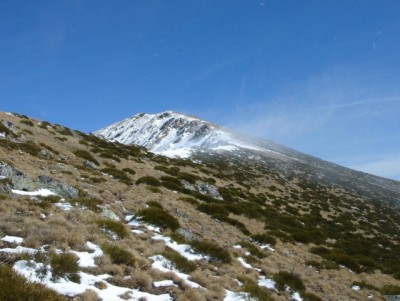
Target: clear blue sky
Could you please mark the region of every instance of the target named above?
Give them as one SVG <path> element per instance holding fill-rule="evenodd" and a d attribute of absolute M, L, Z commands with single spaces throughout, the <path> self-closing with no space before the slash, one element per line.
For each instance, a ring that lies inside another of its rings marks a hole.
<path fill-rule="evenodd" d="M 309 0 L 305 1 L 231 0 L 131 0 L 105 1 L 101 0 L 27 1 L 0 1 L 0 110 L 21 113 L 88 132 L 139 112 L 153 113 L 165 110 L 174 110 L 195 115 L 255 136 L 262 137 L 324 159 L 383 176 L 400 179 L 400 1 Z"/>

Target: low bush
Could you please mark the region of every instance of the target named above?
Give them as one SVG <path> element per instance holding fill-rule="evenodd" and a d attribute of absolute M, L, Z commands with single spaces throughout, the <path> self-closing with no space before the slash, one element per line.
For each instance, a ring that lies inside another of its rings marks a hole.
<path fill-rule="evenodd" d="M 20 275 L 7 266 L 0 263 L 0 300 L 5 301 L 38 301 L 42 300 L 51 301 L 65 301 L 66 299 L 59 295 L 42 284 L 29 282 L 24 276 Z"/>
<path fill-rule="evenodd" d="M 143 176 L 136 181 L 136 185 L 143 184 L 149 185 L 154 187 L 158 187 L 162 185 L 161 184 L 159 180 L 151 176 Z"/>
<path fill-rule="evenodd" d="M 92 198 L 88 198 L 83 196 L 75 199 L 69 199 L 66 201 L 73 205 L 78 206 L 76 205 L 84 207 L 94 212 L 99 212 L 102 210 L 100 206 L 103 204 L 103 200 L 99 199 Z"/>
<path fill-rule="evenodd" d="M 381 289 L 380 287 L 380 292 L 385 295 L 400 295 L 400 286 L 394 285 L 384 285 Z"/>
<path fill-rule="evenodd" d="M 136 174 L 135 170 L 134 170 L 131 168 L 123 168 L 122 171 L 129 174 L 134 175 Z"/>
<path fill-rule="evenodd" d="M 250 254 L 254 256 L 258 259 L 261 259 L 266 257 L 266 254 L 263 252 L 258 248 L 251 243 L 246 241 L 243 241 L 238 244 L 247 249 Z"/>
<path fill-rule="evenodd" d="M 137 214 L 137 216 L 141 217 L 142 220 L 153 225 L 158 226 L 165 229 L 169 228 L 173 231 L 177 230 L 180 226 L 178 220 L 167 212 L 162 209 L 153 207 L 152 207 L 140 210 Z"/>
<path fill-rule="evenodd" d="M 293 290 L 296 291 L 301 291 L 305 290 L 305 287 L 301 277 L 293 273 L 285 271 L 281 271 L 273 275 L 273 279 L 276 283 L 276 288 L 281 291 L 283 291 L 288 287 Z"/>
<path fill-rule="evenodd" d="M 258 234 L 256 234 L 251 236 L 251 239 L 256 242 L 262 244 L 267 244 L 273 246 L 275 246 L 276 242 L 276 238 L 266 233 Z"/>
<path fill-rule="evenodd" d="M 309 292 L 301 291 L 300 294 L 303 301 L 322 301 L 322 299 L 318 296 L 314 294 Z"/>
<path fill-rule="evenodd" d="M 156 201 L 150 201 L 146 202 L 146 206 L 147 205 L 150 207 L 156 208 L 163 209 L 162 205 L 158 202 Z"/>
<path fill-rule="evenodd" d="M 23 124 L 33 127 L 34 127 L 34 123 L 32 121 L 23 119 L 24 120 L 20 120 L 20 123 Z"/>
<path fill-rule="evenodd" d="M 197 211 L 198 210 L 212 216 L 221 215 L 229 216 L 229 211 L 227 210 L 225 206 L 216 204 L 201 204 L 197 207 Z"/>
<path fill-rule="evenodd" d="M 195 263 L 191 261 L 190 261 L 181 255 L 177 252 L 167 247 L 166 248 L 161 254 L 163 256 L 172 262 L 175 268 L 184 273 L 190 273 L 194 271 L 197 267 Z"/>
<path fill-rule="evenodd" d="M 66 278 L 71 281 L 79 283 L 80 279 L 78 272 L 79 271 L 78 258 L 75 254 L 71 253 L 63 253 L 59 254 L 55 253 L 51 253 L 50 256 L 50 265 L 51 263 L 53 277 L 56 279 L 61 278 Z"/>
<path fill-rule="evenodd" d="M 129 186 L 132 185 L 132 182 L 130 178 L 122 171 L 112 167 L 107 167 L 102 169 L 101 170 L 101 171 L 112 176 L 113 178 L 117 179 L 121 182 Z"/>
<path fill-rule="evenodd" d="M 196 252 L 206 255 L 210 257 L 212 261 L 214 261 L 222 263 L 226 263 L 226 264 L 231 262 L 231 257 L 229 252 L 225 249 L 211 242 L 206 241 L 202 240 L 191 240 L 193 241 L 189 241 L 189 243 Z"/>
<path fill-rule="evenodd" d="M 180 197 L 178 200 L 185 202 L 192 205 L 199 205 L 199 203 L 196 199 L 189 197 Z"/>
<path fill-rule="evenodd" d="M 41 148 L 35 144 L 31 142 L 25 142 L 23 143 L 18 143 L 17 146 L 20 150 L 33 156 L 37 157 L 39 153 L 41 150 Z"/>
<path fill-rule="evenodd" d="M 124 264 L 130 266 L 134 266 L 135 262 L 135 258 L 134 257 L 131 253 L 120 247 L 114 244 L 106 244 L 102 246 L 103 251 L 110 257 L 111 261 L 115 264 Z"/>
<path fill-rule="evenodd" d="M 93 164 L 98 165 L 100 164 L 88 151 L 84 150 L 77 150 L 73 152 L 74 155 L 78 157 L 89 161 L 95 163 Z"/>
<path fill-rule="evenodd" d="M 107 230 L 111 231 L 119 236 L 121 239 L 127 237 L 129 234 L 129 232 L 126 226 L 122 223 L 121 222 L 108 219 L 100 219 L 95 222 L 100 226 L 98 227 L 104 228 Z"/>
<path fill-rule="evenodd" d="M 240 289 L 241 291 L 249 294 L 252 300 L 255 299 L 255 300 L 264 301 L 273 301 L 274 299 L 267 290 L 258 286 L 257 283 L 248 277 L 245 277 L 242 276 L 237 278 L 244 283 L 242 287 Z"/>

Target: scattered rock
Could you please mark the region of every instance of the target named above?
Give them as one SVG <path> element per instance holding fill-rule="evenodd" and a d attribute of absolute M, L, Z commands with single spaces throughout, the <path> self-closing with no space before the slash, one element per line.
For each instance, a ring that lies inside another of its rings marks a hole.
<path fill-rule="evenodd" d="M 66 197 L 77 198 L 78 196 L 78 190 L 62 182 L 54 180 L 52 177 L 43 175 L 37 178 L 36 182 L 39 184 L 40 188 L 46 188 L 62 196 Z"/>
<path fill-rule="evenodd" d="M 50 151 L 46 149 L 42 149 L 39 153 L 39 155 L 38 153 L 39 157 L 47 159 L 52 159 L 54 158 L 54 154 Z"/>
<path fill-rule="evenodd" d="M 85 160 L 84 163 L 85 166 L 92 169 L 97 169 L 97 168 L 96 164 L 88 160 Z"/>
<path fill-rule="evenodd" d="M 196 181 L 194 185 L 184 180 L 182 180 L 182 185 L 183 185 L 185 189 L 187 189 L 191 191 L 196 191 L 202 194 L 207 195 L 211 197 L 219 200 L 223 200 L 222 196 L 219 194 L 218 187 L 215 186 L 211 184 L 201 181 Z"/>
<path fill-rule="evenodd" d="M 111 219 L 109 220 L 119 221 L 121 220 L 114 212 L 109 209 L 105 208 L 103 208 L 101 214 L 103 216 L 106 218 Z"/>

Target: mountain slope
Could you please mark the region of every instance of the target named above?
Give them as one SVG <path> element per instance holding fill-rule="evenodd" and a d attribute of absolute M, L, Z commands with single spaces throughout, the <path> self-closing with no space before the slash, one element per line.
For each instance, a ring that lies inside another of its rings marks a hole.
<path fill-rule="evenodd" d="M 0 114 L 0 274 L 1 292 L 7 296 L 31 292 L 35 287 L 14 285 L 12 279 L 23 276 L 30 281 L 41 283 L 74 300 L 191 300 L 195 301 L 230 300 L 291 300 L 300 296 L 304 300 L 367 300 L 372 296 L 374 300 L 384 300 L 384 295 L 400 291 L 400 213 L 381 201 L 361 194 L 349 186 L 325 184 L 318 175 L 300 171 L 310 168 L 306 161 L 288 164 L 288 159 L 265 155 L 259 151 L 237 148 L 235 152 L 211 151 L 198 151 L 192 154 L 191 160 L 160 156 L 141 148 L 111 142 L 57 125 L 16 114 Z M 9 276 L 14 269 L 19 275 Z"/>
<path fill-rule="evenodd" d="M 287 177 L 292 177 L 300 173 L 306 178 L 313 181 L 321 182 L 327 185 L 345 187 L 349 191 L 384 202 L 396 208 L 400 208 L 400 182 L 356 171 L 304 154 L 283 146 L 264 140 L 251 138 L 194 117 L 169 111 L 156 114 L 138 114 L 94 132 L 98 137 L 128 145 L 137 145 L 142 146 L 155 153 L 172 157 L 196 158 L 196 160 L 203 161 L 214 156 L 225 156 L 228 161 L 231 156 L 240 157 L 242 161 L 260 162 L 278 172 L 282 173 Z"/>

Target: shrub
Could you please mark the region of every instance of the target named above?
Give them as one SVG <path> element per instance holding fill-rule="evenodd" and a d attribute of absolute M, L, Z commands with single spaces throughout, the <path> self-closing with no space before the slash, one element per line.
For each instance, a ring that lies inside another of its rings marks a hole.
<path fill-rule="evenodd" d="M 142 220 L 146 222 L 160 227 L 165 229 L 168 228 L 172 230 L 173 231 L 177 230 L 180 226 L 178 220 L 167 212 L 162 209 L 158 208 L 151 207 L 138 211 L 137 216 L 141 217 Z"/>
<path fill-rule="evenodd" d="M 82 197 L 80 197 L 76 199 L 68 199 L 67 201 L 71 204 L 76 206 L 77 205 L 84 207 L 94 212 L 99 212 L 102 210 L 100 206 L 103 204 L 103 200 L 99 199 Z"/>
<path fill-rule="evenodd" d="M 385 295 L 399 295 L 400 293 L 400 286 L 394 285 L 384 285 L 380 290 L 381 293 Z"/>
<path fill-rule="evenodd" d="M 28 120 L 20 120 L 20 123 L 23 124 L 33 127 L 34 125 L 34 123 L 32 121 Z"/>
<path fill-rule="evenodd" d="M 307 292 L 303 291 L 301 291 L 300 294 L 302 298 L 303 301 L 322 301 L 322 299 L 318 296 L 312 293 Z"/>
<path fill-rule="evenodd" d="M 100 219 L 96 221 L 98 222 L 96 223 L 100 226 L 98 227 L 104 228 L 115 233 L 116 234 L 121 238 L 124 238 L 128 236 L 129 234 L 129 232 L 124 224 L 118 221 L 116 221 L 108 219 Z"/>
<path fill-rule="evenodd" d="M 181 255 L 177 252 L 167 247 L 166 247 L 165 251 L 164 251 L 160 254 L 162 255 L 173 263 L 174 267 L 180 271 L 184 273 L 190 273 L 194 271 L 197 267 L 195 263 L 191 261 L 190 261 Z"/>
<path fill-rule="evenodd" d="M 255 300 L 264 301 L 273 301 L 274 299 L 267 290 L 264 289 L 258 286 L 253 280 L 248 277 L 244 276 L 240 276 L 238 277 L 239 281 L 243 282 L 245 284 L 241 287 L 241 291 L 245 292 L 249 294 L 252 300 L 255 299 Z"/>
<path fill-rule="evenodd" d="M 41 300 L 52 301 L 66 301 L 63 297 L 41 284 L 29 282 L 26 278 L 20 275 L 7 266 L 0 263 L 0 300 L 5 301 L 37 301 Z"/>
<path fill-rule="evenodd" d="M 143 184 L 149 185 L 154 187 L 158 187 L 162 185 L 161 184 L 159 180 L 151 176 L 143 176 L 136 181 L 136 185 Z"/>
<path fill-rule="evenodd" d="M 134 170 L 131 168 L 123 168 L 122 171 L 129 174 L 134 175 L 136 174 L 135 170 Z"/>
<path fill-rule="evenodd" d="M 110 257 L 111 261 L 115 264 L 124 264 L 130 266 L 134 266 L 135 262 L 135 258 L 134 257 L 131 253 L 120 247 L 114 244 L 107 244 L 102 246 L 103 251 Z"/>
<path fill-rule="evenodd" d="M 180 197 L 178 200 L 185 202 L 192 205 L 199 205 L 199 203 L 196 199 L 189 197 Z"/>
<path fill-rule="evenodd" d="M 226 249 L 222 248 L 215 244 L 214 243 L 201 240 L 193 240 L 189 242 L 189 243 L 196 252 L 206 255 L 210 256 L 213 261 L 224 263 L 229 263 L 231 262 L 231 258 L 230 254 Z"/>
<path fill-rule="evenodd" d="M 61 278 L 66 278 L 74 282 L 79 283 L 80 278 L 78 274 L 77 275 L 79 266 L 78 263 L 78 258 L 75 254 L 71 253 L 60 253 L 62 254 L 51 253 L 50 256 L 50 265 L 51 263 L 53 277 L 56 279 Z"/>
<path fill-rule="evenodd" d="M 225 206 L 214 204 L 201 204 L 196 208 L 200 211 L 212 216 L 221 215 L 229 216 L 229 212 L 225 207 Z"/>
<path fill-rule="evenodd" d="M 274 246 L 276 243 L 276 238 L 266 233 L 261 233 L 263 234 L 256 234 L 251 236 L 251 239 L 261 244 L 268 244 L 272 246 Z"/>
<path fill-rule="evenodd" d="M 251 255 L 255 256 L 257 259 L 261 259 L 266 257 L 266 255 L 260 250 L 255 246 L 249 242 L 245 241 L 243 241 L 238 244 L 245 248 L 249 251 Z"/>
<path fill-rule="evenodd" d="M 159 209 L 163 209 L 162 205 L 158 202 L 156 201 L 149 201 L 145 203 L 150 207 L 159 208 Z"/>
<path fill-rule="evenodd" d="M 41 148 L 35 144 L 31 142 L 25 142 L 23 143 L 18 143 L 17 145 L 20 150 L 33 156 L 37 157 L 39 153 L 41 150 Z"/>
<path fill-rule="evenodd" d="M 287 286 L 296 291 L 301 291 L 305 290 L 305 287 L 303 282 L 301 278 L 297 275 L 293 273 L 285 271 L 281 271 L 273 275 L 273 279 L 276 283 L 276 288 L 281 291 L 285 290 Z"/>
<path fill-rule="evenodd" d="M 124 172 L 112 167 L 108 167 L 101 169 L 101 171 L 110 175 L 114 178 L 129 186 L 130 185 L 132 185 L 132 182 L 130 178 Z"/>
<path fill-rule="evenodd" d="M 74 155 L 81 158 L 92 162 L 96 165 L 98 165 L 100 164 L 88 151 L 84 150 L 77 150 L 73 152 Z"/>

